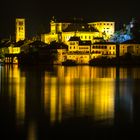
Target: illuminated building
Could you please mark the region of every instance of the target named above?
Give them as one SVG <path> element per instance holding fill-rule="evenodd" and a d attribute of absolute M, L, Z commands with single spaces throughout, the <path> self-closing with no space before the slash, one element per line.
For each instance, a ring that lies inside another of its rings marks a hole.
<path fill-rule="evenodd" d="M 97 42 L 93 44 L 91 50 L 91 56 L 92 60 L 93 58 L 102 57 L 112 58 L 116 57 L 116 44 L 111 42 Z"/>
<path fill-rule="evenodd" d="M 16 18 L 16 42 L 21 41 L 19 40 L 24 40 L 25 38 L 25 19 L 23 18 Z"/>
<path fill-rule="evenodd" d="M 49 43 L 53 41 L 59 42 L 63 42 L 63 43 L 67 44 L 67 43 L 70 38 L 71 37 L 75 35 L 79 37 L 80 37 L 81 40 L 90 40 L 91 42 L 100 41 L 102 38 L 103 40 L 103 32 L 99 30 L 93 26 L 93 23 L 85 23 L 81 21 L 79 22 L 64 23 L 58 22 L 54 19 L 50 21 L 50 32 L 47 34 L 42 34 L 41 38 L 41 42 L 42 41 L 46 43 Z M 108 25 L 105 25 L 109 28 L 111 29 L 106 29 L 109 34 L 113 34 L 115 29 L 114 30 L 113 22 L 111 22 L 109 27 Z M 112 26 L 111 26 L 111 24 L 113 24 L 113 25 Z"/>
<path fill-rule="evenodd" d="M 98 31 L 102 33 L 105 40 L 107 40 L 114 34 L 115 30 L 115 22 L 100 21 L 98 22 L 93 22 L 88 24 L 91 25 L 97 29 L 98 29 Z"/>
<path fill-rule="evenodd" d="M 136 56 L 140 56 L 140 42 L 137 42 L 133 40 L 128 40 L 122 43 L 120 43 L 119 50 L 119 55 L 121 56 L 127 54 L 125 53 L 129 53 Z"/>
<path fill-rule="evenodd" d="M 20 47 L 15 46 L 11 45 L 8 47 L 9 53 L 10 54 L 19 54 L 20 52 Z"/>
<path fill-rule="evenodd" d="M 85 41 L 87 40 L 83 41 L 79 38 L 81 37 L 74 36 L 70 38 L 68 42 L 68 50 L 63 53 L 61 58 L 64 58 L 62 59 L 61 60 L 59 56 L 59 62 L 62 62 L 67 59 L 70 60 L 75 60 L 77 63 L 82 64 L 88 64 L 90 60 L 98 57 L 103 57 L 112 58 L 116 57 L 116 45 L 115 43 L 107 42 L 99 42 L 93 43 L 90 41 Z M 65 55 L 65 60 L 64 57 L 64 53 Z"/>
<path fill-rule="evenodd" d="M 88 64 L 86 63 L 88 63 L 90 59 L 90 55 L 91 41 L 81 41 L 80 37 L 79 37 L 73 36 L 75 37 L 71 37 L 68 42 L 68 48 L 67 59 L 74 60 L 78 63 Z"/>

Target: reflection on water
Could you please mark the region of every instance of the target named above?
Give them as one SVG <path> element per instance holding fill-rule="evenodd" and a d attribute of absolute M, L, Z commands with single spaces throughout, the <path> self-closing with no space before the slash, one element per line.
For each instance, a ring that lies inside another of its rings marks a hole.
<path fill-rule="evenodd" d="M 15 117 L 13 124 L 23 127 L 22 129 L 27 129 L 28 133 L 27 136 L 29 140 L 36 140 L 38 125 L 44 128 L 47 120 L 53 126 L 57 123 L 61 124 L 66 121 L 72 119 L 87 119 L 94 125 L 96 123 L 114 126 L 117 123 L 133 123 L 133 115 L 134 101 L 133 97 L 137 90 L 138 85 L 136 80 L 140 79 L 140 68 L 125 68 L 107 67 L 103 68 L 99 67 L 81 66 L 72 67 L 56 66 L 50 72 L 47 68 L 45 69 L 32 67 L 23 69 L 21 69 L 16 65 L 6 65 L 0 67 L 0 79 L 1 83 L 0 90 L 0 101 L 4 100 L 7 107 L 13 115 L 12 118 Z M 0 113 L 6 113 L 0 107 Z M 41 120 L 45 122 L 40 124 Z M 0 105 L 3 106 L 2 102 Z"/>
<path fill-rule="evenodd" d="M 115 82 L 114 78 L 116 77 L 115 70 L 115 68 L 110 68 L 106 69 L 87 67 L 89 66 L 75 67 L 63 67 L 59 66 L 61 67 L 57 67 L 57 76 L 55 77 L 50 76 L 49 72 L 45 72 L 44 81 L 45 81 L 44 90 L 44 107 L 46 111 L 46 114 L 47 112 L 50 108 L 50 119 L 52 123 L 56 121 L 60 121 L 68 117 L 87 116 L 92 117 L 94 121 L 95 120 L 105 120 L 109 119 L 113 120 L 114 114 L 114 106 L 115 86 Z M 103 75 L 100 74 L 102 73 Z"/>
<path fill-rule="evenodd" d="M 26 79 L 24 74 L 19 71 L 21 70 L 19 70 L 17 65 L 12 66 L 6 65 L 1 68 L 1 72 L 2 78 L 1 77 L 2 88 L 1 90 L 3 94 L 8 94 L 10 102 L 11 102 L 11 105 L 14 100 L 15 104 L 14 102 L 16 116 L 17 124 L 23 123 L 24 122 L 25 114 L 25 88 L 26 90 L 25 79 Z"/>

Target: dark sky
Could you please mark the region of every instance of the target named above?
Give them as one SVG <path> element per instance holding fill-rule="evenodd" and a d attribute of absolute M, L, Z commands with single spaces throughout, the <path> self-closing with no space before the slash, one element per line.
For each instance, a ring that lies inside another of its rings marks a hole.
<path fill-rule="evenodd" d="M 26 21 L 27 37 L 30 37 L 44 30 L 47 32 L 49 31 L 49 22 L 52 16 L 59 20 L 71 19 L 76 18 L 82 18 L 90 22 L 95 21 L 102 20 L 106 20 L 115 21 L 116 23 L 116 28 L 119 28 L 123 23 L 128 24 L 130 20 L 134 17 L 134 18 L 139 19 L 139 15 L 140 11 L 138 0 L 84 0 L 4 0 L 0 5 L 0 37 L 9 37 L 10 35 L 14 35 L 14 31 L 15 25 L 14 25 L 16 16 L 17 17 L 21 17 L 26 18 Z"/>

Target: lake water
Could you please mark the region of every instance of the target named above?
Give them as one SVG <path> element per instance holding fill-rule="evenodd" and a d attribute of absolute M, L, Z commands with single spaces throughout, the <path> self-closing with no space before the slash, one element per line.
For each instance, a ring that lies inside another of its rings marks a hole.
<path fill-rule="evenodd" d="M 140 67 L 134 68 L 98 67 L 84 66 L 74 66 L 70 67 L 62 66 L 47 67 L 41 66 L 33 66 L 21 68 L 16 65 L 5 65 L 0 67 L 0 131 L 1 137 L 3 136 L 2 140 L 8 139 L 21 140 L 59 140 L 63 139 L 68 140 L 76 140 L 83 139 L 88 140 L 90 139 L 95 140 L 107 138 L 107 139 L 134 138 L 140 135 L 140 131 L 139 127 L 140 123 Z"/>

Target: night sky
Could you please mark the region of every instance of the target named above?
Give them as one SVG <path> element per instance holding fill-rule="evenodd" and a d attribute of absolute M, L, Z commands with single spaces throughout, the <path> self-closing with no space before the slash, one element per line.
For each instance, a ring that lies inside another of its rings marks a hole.
<path fill-rule="evenodd" d="M 94 0 L 49 0 L 10 0 L 4 0 L 0 5 L 0 38 L 6 38 L 10 36 L 10 35 L 14 35 L 15 22 L 15 18 L 17 17 L 21 17 L 26 18 L 26 33 L 27 37 L 30 37 L 43 31 L 48 32 L 49 30 L 49 25 L 50 19 L 54 16 L 56 19 L 64 21 L 65 20 L 69 20 L 75 18 L 82 18 L 87 21 L 89 22 L 102 20 L 106 21 L 107 20 L 116 22 L 116 28 L 119 29 L 122 25 L 123 23 L 128 24 L 131 20 L 133 18 L 139 19 L 140 11 L 138 0 L 131 0 L 133 1 L 127 0 Z"/>

